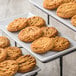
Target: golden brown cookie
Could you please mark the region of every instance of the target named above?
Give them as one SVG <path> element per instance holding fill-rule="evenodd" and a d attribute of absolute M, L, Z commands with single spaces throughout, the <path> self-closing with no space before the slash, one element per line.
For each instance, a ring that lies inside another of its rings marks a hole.
<path fill-rule="evenodd" d="M 35 26 L 31 26 L 26 28 L 22 30 L 21 30 L 18 36 L 21 41 L 27 42 L 31 42 L 35 40 L 40 37 L 41 37 L 42 33 L 41 29 Z"/>
<path fill-rule="evenodd" d="M 43 3 L 43 7 L 50 10 L 55 9 L 63 3 L 63 0 L 44 0 Z"/>
<path fill-rule="evenodd" d="M 59 6 L 57 10 L 57 14 L 59 17 L 66 18 L 70 18 L 74 16 L 75 14 L 76 16 L 76 3 L 75 2 L 71 2 L 69 3 L 65 3 Z"/>
<path fill-rule="evenodd" d="M 71 20 L 72 25 L 75 26 L 76 26 L 76 15 L 74 15 Z"/>
<path fill-rule="evenodd" d="M 13 75 L 17 72 L 18 68 L 18 65 L 16 61 L 12 60 L 7 60 L 0 63 L 0 76 L 15 76 Z"/>
<path fill-rule="evenodd" d="M 53 37 L 59 34 L 58 33 L 58 32 L 56 28 L 52 27 L 42 27 L 41 29 L 43 32 L 43 36 L 48 37 Z"/>
<path fill-rule="evenodd" d="M 27 19 L 28 25 L 29 26 L 34 26 L 41 27 L 46 25 L 46 23 L 44 19 L 38 16 L 34 16 L 32 17 L 31 17 Z"/>
<path fill-rule="evenodd" d="M 22 54 L 22 52 L 20 48 L 16 47 L 9 47 L 4 49 L 7 51 L 7 59 L 10 60 L 14 60 L 21 56 Z"/>
<path fill-rule="evenodd" d="M 70 44 L 69 40 L 63 37 L 58 37 L 58 36 L 54 38 L 53 37 L 54 45 L 54 46 L 52 50 L 57 51 L 62 51 L 68 48 L 69 48 Z"/>
<path fill-rule="evenodd" d="M 47 52 L 53 48 L 53 40 L 50 38 L 46 37 L 42 37 L 38 39 L 33 42 L 32 41 L 31 48 L 33 52 L 42 54 Z"/>
<path fill-rule="evenodd" d="M 9 46 L 10 44 L 10 42 L 8 38 L 3 36 L 0 36 L 0 48 L 4 48 Z"/>
<path fill-rule="evenodd" d="M 63 0 L 63 3 L 75 2 L 76 2 L 76 0 Z"/>
<path fill-rule="evenodd" d="M 15 32 L 21 30 L 27 26 L 27 19 L 25 18 L 19 18 L 17 19 L 16 19 L 9 24 L 7 28 L 7 30 L 11 32 Z"/>
<path fill-rule="evenodd" d="M 0 48 L 0 62 L 4 61 L 6 59 L 7 55 L 6 49 L 5 51 L 3 48 Z"/>
<path fill-rule="evenodd" d="M 23 73 L 31 71 L 35 68 L 36 64 L 36 62 L 35 58 L 30 55 L 24 55 L 26 56 L 22 56 L 20 57 L 16 60 L 19 65 L 19 67 L 18 72 Z"/>

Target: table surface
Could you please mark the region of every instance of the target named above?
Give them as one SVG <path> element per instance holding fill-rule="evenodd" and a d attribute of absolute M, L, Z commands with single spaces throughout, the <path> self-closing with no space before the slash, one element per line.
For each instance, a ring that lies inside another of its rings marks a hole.
<path fill-rule="evenodd" d="M 32 13 L 40 16 L 44 18 L 48 24 L 48 15 L 43 12 L 37 8 L 35 7 L 31 4 L 30 4 L 28 0 L 0 0 L 0 20 L 4 19 L 5 18 L 20 14 L 26 12 L 24 13 L 32 12 Z M 59 59 L 57 59 L 53 61 L 49 61 L 48 63 L 41 63 L 41 62 L 37 60 L 37 63 L 42 70 L 36 75 L 39 76 L 60 76 L 60 64 Z M 75 61 L 76 57 L 76 52 L 74 52 L 70 54 L 63 57 L 63 76 L 76 76 L 76 59 Z M 50 16 L 49 22 L 50 20 L 50 25 L 52 25 L 65 34 L 75 40 L 76 40 L 76 32 L 73 31 L 69 29 L 62 24 L 58 22 L 51 17 Z M 15 46 L 15 42 L 10 38 L 3 32 L 0 30 L 0 36 L 6 36 L 10 39 L 12 47 L 13 46 Z M 19 47 L 21 46 L 17 44 L 18 48 Z M 22 49 L 24 50 L 23 47 Z M 27 51 L 26 53 L 28 53 Z"/>

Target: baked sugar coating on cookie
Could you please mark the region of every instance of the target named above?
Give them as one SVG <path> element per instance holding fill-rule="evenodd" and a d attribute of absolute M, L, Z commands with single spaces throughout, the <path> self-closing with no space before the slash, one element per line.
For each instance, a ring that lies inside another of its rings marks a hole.
<path fill-rule="evenodd" d="M 70 44 L 69 40 L 63 37 L 56 36 L 58 37 L 53 38 L 54 44 L 54 46 L 52 50 L 57 51 L 62 51 L 68 48 L 69 48 Z"/>
<path fill-rule="evenodd" d="M 31 17 L 27 19 L 28 25 L 29 26 L 34 26 L 41 27 L 46 25 L 46 23 L 44 19 L 38 16 L 34 16 L 32 17 Z"/>
<path fill-rule="evenodd" d="M 13 75 L 17 72 L 18 68 L 18 65 L 16 61 L 12 60 L 7 60 L 0 63 L 0 76 L 15 76 Z"/>
<path fill-rule="evenodd" d="M 3 36 L 0 36 L 0 48 L 4 48 L 9 46 L 10 44 L 10 42 L 8 38 Z"/>
<path fill-rule="evenodd" d="M 26 56 L 22 56 L 20 57 L 16 60 L 19 66 L 18 72 L 23 73 L 31 71 L 35 68 L 36 64 L 36 61 L 34 57 L 30 55 L 24 55 Z"/>
<path fill-rule="evenodd" d="M 43 7 L 50 10 L 55 9 L 63 3 L 63 0 L 44 0 L 43 3 Z"/>
<path fill-rule="evenodd" d="M 71 20 L 72 25 L 75 26 L 76 26 L 76 15 L 74 15 Z"/>
<path fill-rule="evenodd" d="M 6 49 L 5 51 L 3 48 L 0 48 L 0 62 L 4 61 L 6 59 L 7 55 Z"/>
<path fill-rule="evenodd" d="M 33 52 L 42 54 L 47 52 L 53 48 L 53 40 L 50 38 L 46 37 L 42 37 L 38 39 L 33 42 L 32 41 L 31 48 Z"/>
<path fill-rule="evenodd" d="M 21 30 L 27 26 L 27 19 L 25 18 L 19 18 L 17 19 L 16 19 L 9 24 L 7 28 L 7 30 L 11 32 L 15 32 Z"/>
<path fill-rule="evenodd" d="M 57 29 L 53 27 L 42 27 L 41 29 L 43 32 L 43 36 L 48 37 L 53 37 L 57 35 L 58 33 Z"/>
<path fill-rule="evenodd" d="M 27 42 L 31 42 L 37 39 L 37 38 L 41 37 L 42 33 L 41 29 L 39 27 L 33 26 L 31 26 L 26 28 L 22 30 L 21 30 L 18 36 L 21 41 Z"/>
<path fill-rule="evenodd" d="M 76 16 L 76 3 L 75 2 L 71 2 L 69 3 L 65 3 L 59 6 L 57 10 L 57 14 L 59 17 L 66 18 L 70 18 L 74 16 L 75 14 Z"/>
<path fill-rule="evenodd" d="M 16 47 L 9 47 L 4 49 L 7 51 L 7 59 L 10 60 L 14 60 L 21 56 L 22 56 L 22 52 L 20 48 Z"/>

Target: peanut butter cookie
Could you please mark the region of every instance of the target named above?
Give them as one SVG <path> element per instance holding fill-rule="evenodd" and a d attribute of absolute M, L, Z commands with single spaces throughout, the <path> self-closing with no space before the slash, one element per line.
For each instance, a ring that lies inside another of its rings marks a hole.
<path fill-rule="evenodd" d="M 21 30 L 27 26 L 27 19 L 25 18 L 19 18 L 17 19 L 16 19 L 9 24 L 7 28 L 7 30 L 11 32 L 15 32 Z"/>
<path fill-rule="evenodd" d="M 31 42 L 37 39 L 37 38 L 41 37 L 42 33 L 41 29 L 39 27 L 33 26 L 31 26 L 26 28 L 22 30 L 21 30 L 18 36 L 21 41 L 27 42 Z"/>
<path fill-rule="evenodd" d="M 41 27 L 46 25 L 46 23 L 44 19 L 38 16 L 34 16 L 27 19 L 27 21 L 29 26 L 34 26 Z"/>
<path fill-rule="evenodd" d="M 6 49 L 5 51 L 3 48 L 0 48 L 0 62 L 4 61 L 6 59 L 7 55 Z"/>
<path fill-rule="evenodd" d="M 16 47 L 9 47 L 4 49 L 7 51 L 7 59 L 10 60 L 14 60 L 21 56 L 22 54 L 22 52 L 20 48 Z"/>
<path fill-rule="evenodd" d="M 43 3 L 43 7 L 50 10 L 55 9 L 63 3 L 63 0 L 44 0 Z"/>
<path fill-rule="evenodd" d="M 48 37 L 53 37 L 57 35 L 58 33 L 57 29 L 53 27 L 42 27 L 41 29 L 43 32 L 43 36 Z"/>
<path fill-rule="evenodd" d="M 63 0 L 63 3 L 75 2 L 76 2 L 76 0 Z"/>
<path fill-rule="evenodd" d="M 7 60 L 0 63 L 0 76 L 15 76 L 13 75 L 17 72 L 18 68 L 18 65 L 16 61 L 12 60 Z"/>
<path fill-rule="evenodd" d="M 33 52 L 42 54 L 47 52 L 53 48 L 53 40 L 50 38 L 46 37 L 42 37 L 38 39 L 33 42 L 32 41 L 31 48 Z"/>
<path fill-rule="evenodd" d="M 63 37 L 58 37 L 58 36 L 54 38 L 53 37 L 54 45 L 54 46 L 52 50 L 57 51 L 62 51 L 68 48 L 69 48 L 70 44 L 69 40 Z"/>
<path fill-rule="evenodd" d="M 71 20 L 72 25 L 76 27 L 76 15 L 74 15 Z"/>
<path fill-rule="evenodd" d="M 8 38 L 3 36 L 0 36 L 0 48 L 4 48 L 9 46 L 10 44 L 10 42 Z"/>
<path fill-rule="evenodd" d="M 76 16 L 76 3 L 75 2 L 71 2 L 69 3 L 65 3 L 59 6 L 57 10 L 57 14 L 59 17 L 66 18 L 70 18 L 74 16 L 75 14 Z"/>
<path fill-rule="evenodd" d="M 26 56 L 22 56 L 20 57 L 16 60 L 19 65 L 19 67 L 18 72 L 23 73 L 28 72 L 34 69 L 36 65 L 36 61 L 35 58 L 30 55 L 24 55 Z"/>

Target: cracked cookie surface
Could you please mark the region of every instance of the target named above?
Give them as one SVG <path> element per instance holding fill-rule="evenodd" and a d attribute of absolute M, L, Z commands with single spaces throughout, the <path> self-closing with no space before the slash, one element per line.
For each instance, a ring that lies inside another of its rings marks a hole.
<path fill-rule="evenodd" d="M 22 30 L 21 30 L 18 36 L 18 38 L 22 41 L 27 42 L 31 42 L 42 36 L 42 32 L 40 28 L 35 26 L 31 26 L 26 28 Z"/>
<path fill-rule="evenodd" d="M 28 25 L 29 26 L 34 26 L 41 27 L 46 25 L 46 23 L 44 19 L 38 16 L 34 16 L 32 17 L 31 17 L 27 19 Z"/>
<path fill-rule="evenodd" d="M 28 72 L 34 69 L 36 65 L 36 60 L 33 56 L 29 55 L 25 55 L 20 57 L 16 60 L 19 66 L 18 72 L 23 73 Z"/>
<path fill-rule="evenodd" d="M 16 19 L 10 23 L 7 27 L 7 30 L 11 32 L 15 32 L 21 30 L 27 26 L 27 19 L 25 18 L 18 18 Z"/>
<path fill-rule="evenodd" d="M 32 41 L 31 48 L 33 52 L 42 54 L 47 52 L 53 48 L 53 42 L 51 38 L 46 37 L 42 37 L 38 39 L 33 42 Z"/>
<path fill-rule="evenodd" d="M 56 28 L 52 27 L 42 27 L 41 30 L 43 31 L 43 35 L 41 36 L 48 37 L 53 37 L 59 34 L 58 33 L 58 32 Z"/>
<path fill-rule="evenodd" d="M 4 49 L 7 51 L 7 59 L 10 60 L 15 60 L 19 57 L 22 56 L 22 52 L 20 48 L 16 47 L 9 47 Z"/>
<path fill-rule="evenodd" d="M 75 2 L 71 2 L 69 3 L 65 3 L 59 6 L 57 10 L 57 14 L 59 17 L 66 18 L 70 18 L 74 16 L 75 14 L 76 16 L 76 3 Z"/>
<path fill-rule="evenodd" d="M 53 38 L 54 44 L 54 46 L 52 50 L 55 51 L 62 51 L 68 48 L 69 48 L 70 44 L 69 40 L 63 37 L 56 36 L 58 37 Z"/>
<path fill-rule="evenodd" d="M 15 76 L 13 75 L 17 72 L 18 68 L 18 65 L 16 61 L 12 60 L 6 60 L 0 63 L 0 76 Z"/>
<path fill-rule="evenodd" d="M 44 0 L 43 3 L 43 7 L 50 10 L 55 9 L 63 3 L 63 0 Z"/>

